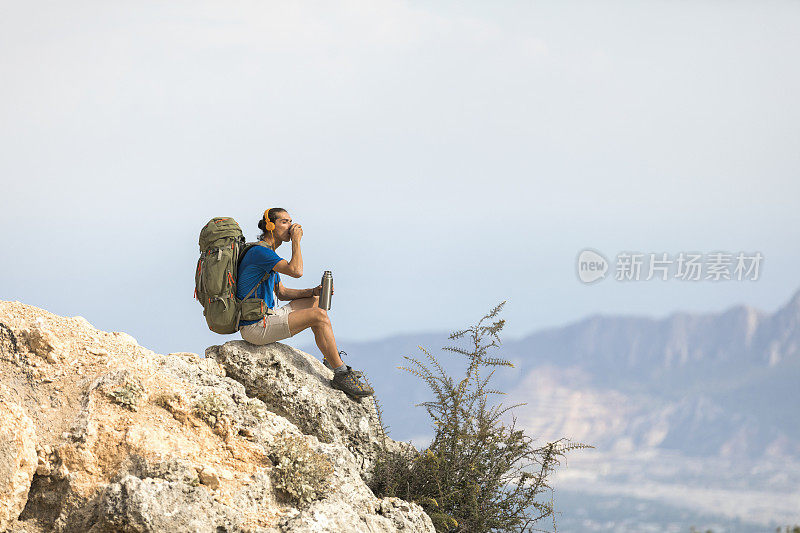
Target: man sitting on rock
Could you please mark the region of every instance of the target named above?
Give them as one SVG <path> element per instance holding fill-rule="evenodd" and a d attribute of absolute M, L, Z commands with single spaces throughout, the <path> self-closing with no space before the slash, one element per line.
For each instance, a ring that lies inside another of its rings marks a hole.
<path fill-rule="evenodd" d="M 256 283 L 269 271 L 268 277 L 256 290 L 253 297 L 262 298 L 275 314 L 269 314 L 259 321 L 241 321 L 239 330 L 244 340 L 253 344 L 261 345 L 278 341 L 292 336 L 308 328 L 312 329 L 318 347 L 323 355 L 325 366 L 335 371 L 331 385 L 354 397 L 372 396 L 374 390 L 361 380 L 363 374 L 343 362 L 337 347 L 328 313 L 318 305 L 321 285 L 307 289 L 292 289 L 282 286 L 279 273 L 299 279 L 303 273 L 303 264 L 300 243 L 303 233 L 301 225 L 293 223 L 288 211 L 281 208 L 270 208 L 257 225 L 262 232 L 259 238 L 268 246 L 254 246 L 246 253 L 239 266 L 237 290 L 237 296 L 241 299 L 251 291 Z M 274 250 L 283 243 L 291 241 L 292 249 L 291 259 L 287 261 L 278 256 Z M 276 308 L 276 299 L 291 301 L 284 306 Z"/>

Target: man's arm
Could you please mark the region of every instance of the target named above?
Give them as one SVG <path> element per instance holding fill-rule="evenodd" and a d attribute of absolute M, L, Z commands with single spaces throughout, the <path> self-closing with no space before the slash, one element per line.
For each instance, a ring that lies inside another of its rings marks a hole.
<path fill-rule="evenodd" d="M 292 300 L 302 298 L 317 296 L 321 295 L 322 286 L 321 284 L 316 287 L 307 289 L 292 289 L 284 287 L 280 281 L 275 286 L 275 290 L 276 298 L 283 300 Z M 333 286 L 331 286 L 331 293 L 334 294 Z"/>
<path fill-rule="evenodd" d="M 293 289 L 284 287 L 281 282 L 277 282 L 275 290 L 276 296 L 279 300 L 292 300 L 310 297 L 314 295 L 315 288 L 303 289 Z"/>
<path fill-rule="evenodd" d="M 272 268 L 277 272 L 296 278 L 302 277 L 303 273 L 303 261 L 300 246 L 300 239 L 302 235 L 302 230 L 292 231 L 292 256 L 290 262 L 283 259 Z"/>

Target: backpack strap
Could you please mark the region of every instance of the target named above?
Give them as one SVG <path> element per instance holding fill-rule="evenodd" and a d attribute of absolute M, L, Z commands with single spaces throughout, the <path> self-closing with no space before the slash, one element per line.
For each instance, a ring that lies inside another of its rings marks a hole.
<path fill-rule="evenodd" d="M 269 271 L 264 274 L 260 280 L 248 293 L 242 300 L 244 300 L 248 299 L 258 286 L 264 282 L 269 276 Z"/>
<path fill-rule="evenodd" d="M 242 300 L 243 301 L 249 298 L 259 285 L 265 281 L 269 277 L 269 272 L 266 272 L 262 277 L 259 282 L 254 285 L 254 286 Z M 237 332 L 239 330 L 239 326 L 241 314 L 241 310 L 240 308 L 237 314 L 235 328 Z"/>

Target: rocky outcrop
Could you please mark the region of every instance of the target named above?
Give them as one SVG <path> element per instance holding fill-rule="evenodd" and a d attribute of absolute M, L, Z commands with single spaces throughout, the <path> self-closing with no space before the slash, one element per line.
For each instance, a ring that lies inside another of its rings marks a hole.
<path fill-rule="evenodd" d="M 349 449 L 358 460 L 360 470 L 367 476 L 378 449 L 387 447 L 396 448 L 411 446 L 407 443 L 393 441 L 385 436 L 374 397 L 353 400 L 344 393 L 328 385 L 334 373 L 322 365 L 319 360 L 280 342 L 257 347 L 244 341 L 232 341 L 220 346 L 212 346 L 206 350 L 206 357 L 215 359 L 221 364 L 228 376 L 243 384 L 248 395 L 262 400 L 270 410 L 291 422 L 306 434 L 315 436 L 322 442 L 341 445 Z"/>
<path fill-rule="evenodd" d="M 19 516 L 25 505 L 32 480 L 37 467 L 36 436 L 33 422 L 25 413 L 21 406 L 7 399 L 10 395 L 0 383 L 0 531 L 4 530 Z"/>
<path fill-rule="evenodd" d="M 0 302 L 0 379 L 5 386 L 0 395 L 0 531 L 115 532 L 235 532 L 340 531 L 355 532 L 435 531 L 429 517 L 416 505 L 394 498 L 377 498 L 366 485 L 377 449 L 408 446 L 384 437 L 371 397 L 356 402 L 327 384 L 332 372 L 307 354 L 281 344 L 256 347 L 238 340 L 209 348 L 207 359 L 190 353 L 158 354 L 141 347 L 129 334 L 101 332 L 80 317 L 64 318 L 18 302 Z"/>

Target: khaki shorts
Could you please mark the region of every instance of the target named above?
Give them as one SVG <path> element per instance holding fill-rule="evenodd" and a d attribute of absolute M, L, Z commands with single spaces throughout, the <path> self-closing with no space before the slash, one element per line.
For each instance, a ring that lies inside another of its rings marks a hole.
<path fill-rule="evenodd" d="M 292 310 L 291 301 L 285 305 L 274 310 L 276 314 L 271 314 L 264 317 L 261 321 L 248 325 L 240 327 L 239 330 L 243 339 L 248 342 L 257 345 L 261 345 L 275 342 L 292 336 L 289 329 L 288 318 L 289 314 Z"/>

